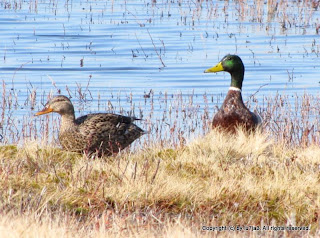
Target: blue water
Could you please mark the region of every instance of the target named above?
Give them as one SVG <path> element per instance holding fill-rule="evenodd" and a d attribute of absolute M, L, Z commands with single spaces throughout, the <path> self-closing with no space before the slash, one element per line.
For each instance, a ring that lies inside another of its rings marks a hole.
<path fill-rule="evenodd" d="M 44 0 L 35 2 L 21 1 L 14 5 L 12 1 L 3 0 L 0 4 L 0 80 L 4 82 L 5 88 L 1 87 L 8 100 L 14 100 L 14 106 L 2 103 L 3 115 L 1 119 L 3 130 L 10 128 L 10 122 L 18 124 L 16 129 L 7 134 L 5 142 L 18 141 L 12 135 L 32 120 L 32 127 L 43 120 L 32 116 L 47 101 L 47 95 L 59 93 L 72 96 L 78 114 L 85 114 L 90 112 L 112 110 L 117 113 L 131 114 L 134 107 L 142 109 L 141 116 L 149 117 L 151 108 L 160 114 L 150 117 L 149 123 L 157 124 L 161 117 L 163 108 L 160 103 L 165 93 L 175 98 L 180 94 L 187 100 L 189 95 L 195 95 L 192 104 L 197 113 L 202 113 L 206 104 L 203 99 L 204 94 L 213 97 L 225 95 L 230 82 L 228 73 L 204 74 L 205 69 L 214 65 L 227 53 L 237 54 L 242 58 L 246 68 L 243 95 L 245 100 L 259 89 L 255 96 L 259 101 L 266 95 L 273 95 L 278 92 L 289 95 L 309 93 L 317 96 L 319 88 L 320 49 L 317 31 L 320 27 L 320 7 L 313 6 L 307 1 L 282 3 L 278 1 L 276 7 L 268 5 L 268 1 L 248 1 L 244 3 L 237 1 L 193 1 L 189 0 L 157 1 L 138 0 L 132 1 L 59 1 L 55 2 Z M 151 90 L 156 99 L 152 107 L 144 96 Z M 221 105 L 222 99 L 210 104 L 211 117 L 217 105 Z M 30 98 L 35 99 L 35 104 L 31 102 Z M 196 130 L 201 134 L 199 125 Z M 114 106 L 110 110 L 110 103 Z"/>

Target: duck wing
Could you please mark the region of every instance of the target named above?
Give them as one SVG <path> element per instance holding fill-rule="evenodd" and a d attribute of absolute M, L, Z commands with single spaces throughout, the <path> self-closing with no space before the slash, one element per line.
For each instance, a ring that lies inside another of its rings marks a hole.
<path fill-rule="evenodd" d="M 76 119 L 76 123 L 78 124 L 79 134 L 86 138 L 87 146 L 90 151 L 98 150 L 107 151 L 107 154 L 114 153 L 118 152 L 129 145 L 135 140 L 145 133 L 144 131 L 133 123 L 137 118 L 108 113 L 97 113 L 95 114 L 90 114 Z"/>
<path fill-rule="evenodd" d="M 62 146 L 66 149 L 71 151 L 92 153 L 99 152 L 98 154 L 110 155 L 118 152 L 126 147 L 139 137 L 144 134 L 143 130 L 133 123 L 137 118 L 108 113 L 96 113 L 79 117 L 75 121 L 75 126 L 59 135 L 59 139 Z"/>
<path fill-rule="evenodd" d="M 245 128 L 244 129 L 248 131 L 255 130 L 259 123 L 261 123 L 261 117 L 254 113 L 249 110 L 244 104 L 242 98 L 241 91 L 228 90 L 229 91 L 225 99 L 223 104 L 219 110 L 216 114 L 213 119 L 212 126 L 213 128 L 218 127 L 227 131 L 234 133 L 239 125 Z"/>

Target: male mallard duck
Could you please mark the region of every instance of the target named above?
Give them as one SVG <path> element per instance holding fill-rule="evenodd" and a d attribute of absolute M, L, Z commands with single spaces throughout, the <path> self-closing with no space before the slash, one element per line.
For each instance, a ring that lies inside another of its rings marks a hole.
<path fill-rule="evenodd" d="M 234 133 L 237 126 L 243 126 L 246 131 L 251 131 L 257 128 L 261 121 L 261 117 L 253 112 L 250 112 L 248 108 L 244 105 L 241 93 L 242 86 L 244 75 L 245 68 L 242 61 L 240 57 L 236 55 L 226 55 L 217 65 L 204 71 L 206 73 L 225 71 L 231 73 L 231 85 L 222 106 L 219 110 L 215 115 L 213 119 L 212 126 L 214 128 L 219 127 L 226 131 Z"/>
<path fill-rule="evenodd" d="M 75 114 L 73 105 L 67 96 L 58 95 L 47 102 L 43 110 L 36 113 L 36 116 L 53 112 L 58 112 L 61 116 L 61 122 L 59 134 L 59 139 L 60 143 L 65 150 L 77 152 L 81 153 L 84 152 L 88 154 L 97 153 L 98 156 L 109 155 L 116 153 L 128 146 L 135 140 L 145 133 L 144 131 L 132 122 L 137 118 L 107 113 L 97 113 L 85 115 L 75 119 Z"/>

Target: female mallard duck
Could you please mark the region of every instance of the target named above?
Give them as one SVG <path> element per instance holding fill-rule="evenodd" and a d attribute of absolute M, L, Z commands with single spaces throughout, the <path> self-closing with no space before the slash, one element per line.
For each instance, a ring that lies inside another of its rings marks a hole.
<path fill-rule="evenodd" d="M 70 100 L 65 96 L 59 95 L 48 101 L 43 110 L 36 113 L 36 116 L 53 112 L 58 112 L 61 116 L 61 122 L 59 134 L 59 141 L 63 148 L 69 151 L 90 154 L 95 153 L 99 156 L 106 155 L 110 155 L 118 152 L 126 147 L 139 137 L 144 134 L 144 131 L 132 122 L 137 118 L 107 113 L 97 113 L 85 115 L 75 119 L 74 107 Z"/>
<path fill-rule="evenodd" d="M 226 55 L 217 65 L 204 71 L 206 73 L 225 71 L 231 73 L 231 85 L 222 106 L 219 110 L 215 115 L 213 119 L 212 126 L 214 128 L 219 127 L 226 131 L 233 133 L 235 132 L 237 127 L 241 126 L 247 131 L 252 131 L 256 129 L 261 122 L 261 117 L 253 112 L 250 112 L 248 108 L 244 105 L 241 93 L 242 86 L 244 75 L 245 68 L 242 61 L 240 57 L 236 55 Z"/>

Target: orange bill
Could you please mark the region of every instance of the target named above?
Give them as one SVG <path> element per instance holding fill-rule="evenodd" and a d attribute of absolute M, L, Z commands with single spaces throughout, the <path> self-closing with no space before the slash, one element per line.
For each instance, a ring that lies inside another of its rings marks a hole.
<path fill-rule="evenodd" d="M 53 112 L 53 109 L 49 107 L 45 107 L 44 109 L 40 111 L 35 114 L 37 116 L 45 114 L 52 112 Z"/>

